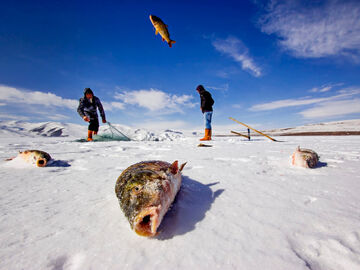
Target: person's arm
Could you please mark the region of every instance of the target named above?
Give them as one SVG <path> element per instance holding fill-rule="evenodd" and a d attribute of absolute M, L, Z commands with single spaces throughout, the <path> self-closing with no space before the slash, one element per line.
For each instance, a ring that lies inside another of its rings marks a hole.
<path fill-rule="evenodd" d="M 200 95 L 201 100 L 201 104 L 200 108 L 201 106 L 201 111 L 204 112 L 205 104 L 206 104 L 206 100 L 203 94 Z"/>
<path fill-rule="evenodd" d="M 96 100 L 97 104 L 97 106 L 99 110 L 102 120 L 103 123 L 106 123 L 106 118 L 104 110 L 101 102 L 100 99 L 97 98 Z"/>
<path fill-rule="evenodd" d="M 81 98 L 80 97 L 79 104 L 77 111 L 78 113 L 84 120 L 88 122 L 89 121 L 88 117 L 84 114 L 84 100 L 85 99 Z"/>

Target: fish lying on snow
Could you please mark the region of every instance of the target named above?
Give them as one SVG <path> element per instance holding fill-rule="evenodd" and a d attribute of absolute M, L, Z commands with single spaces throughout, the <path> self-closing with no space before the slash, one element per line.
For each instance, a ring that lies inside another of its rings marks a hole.
<path fill-rule="evenodd" d="M 132 229 L 138 234 L 142 236 L 156 236 L 158 228 L 165 214 L 174 200 L 176 195 L 180 188 L 182 179 L 181 172 L 186 163 L 178 167 L 178 160 L 171 164 L 163 161 L 144 161 L 133 165 L 124 170 L 116 181 L 115 192 L 118 198 L 121 208 L 128 220 Z"/>
<path fill-rule="evenodd" d="M 165 41 L 168 43 L 169 47 L 172 47 L 172 44 L 176 42 L 175 41 L 170 39 L 170 35 L 168 31 L 167 25 L 158 17 L 154 15 L 150 15 L 149 17 L 155 29 L 155 32 L 156 36 L 159 32 L 161 36 L 163 41 Z"/>
<path fill-rule="evenodd" d="M 39 150 L 26 150 L 22 152 L 19 152 L 18 156 L 26 162 L 29 163 L 34 164 L 38 167 L 45 167 L 50 160 L 51 160 L 51 156 L 47 153 L 43 151 Z M 11 160 L 15 158 L 10 158 L 6 160 Z"/>
<path fill-rule="evenodd" d="M 317 153 L 312 150 L 308 149 L 301 149 L 299 145 L 296 150 L 294 152 L 292 156 L 292 165 L 308 168 L 315 168 L 319 160 L 319 157 Z"/>

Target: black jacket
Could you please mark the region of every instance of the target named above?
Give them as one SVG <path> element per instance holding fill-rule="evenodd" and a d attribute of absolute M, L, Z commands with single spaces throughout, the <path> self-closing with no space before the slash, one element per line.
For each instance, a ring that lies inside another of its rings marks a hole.
<path fill-rule="evenodd" d="M 77 110 L 79 114 L 82 118 L 86 116 L 91 120 L 96 119 L 98 118 L 97 109 L 99 109 L 100 113 L 101 116 L 104 121 L 105 117 L 105 113 L 102 105 L 99 98 L 93 95 L 92 102 L 85 97 L 81 98 L 80 97 L 78 109 Z"/>
<path fill-rule="evenodd" d="M 211 95 L 208 91 L 204 90 L 202 91 L 200 91 L 201 105 L 201 109 L 203 113 L 206 112 L 213 111 L 212 105 L 214 104 L 214 101 Z"/>

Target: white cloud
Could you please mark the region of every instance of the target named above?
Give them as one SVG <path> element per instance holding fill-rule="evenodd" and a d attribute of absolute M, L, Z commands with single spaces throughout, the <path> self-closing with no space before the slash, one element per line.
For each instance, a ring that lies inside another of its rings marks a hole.
<path fill-rule="evenodd" d="M 4 103 L 0 103 L 0 106 L 6 106 L 6 104 Z"/>
<path fill-rule="evenodd" d="M 225 92 L 229 90 L 229 84 L 228 83 L 218 86 L 208 86 L 205 88 L 211 89 L 209 90 L 223 91 Z"/>
<path fill-rule="evenodd" d="M 340 93 L 340 94 L 333 96 L 322 98 L 307 98 L 291 99 L 279 100 L 261 104 L 253 105 L 250 109 L 250 111 L 257 111 L 272 110 L 287 107 L 301 106 L 331 101 L 333 100 L 340 99 L 355 95 L 360 94 L 360 89 L 344 89 L 338 92 Z"/>
<path fill-rule="evenodd" d="M 321 103 L 316 107 L 305 110 L 299 113 L 305 118 L 312 119 L 321 118 L 325 118 L 342 116 L 350 114 L 359 113 L 360 113 L 360 99 L 353 99 L 349 100 L 344 100 Z"/>
<path fill-rule="evenodd" d="M 215 48 L 215 49 L 224 54 L 230 57 L 235 61 L 241 64 L 242 69 L 248 72 L 254 76 L 257 77 L 261 76 L 262 73 L 260 67 L 257 66 L 249 55 L 248 48 L 244 45 L 242 41 L 234 37 L 229 36 L 227 39 L 217 39 L 212 42 L 212 44 Z"/>
<path fill-rule="evenodd" d="M 125 105 L 124 103 L 116 102 L 102 102 L 102 106 L 103 105 L 105 111 L 110 111 L 118 109 L 123 110 L 125 109 Z"/>
<path fill-rule="evenodd" d="M 339 83 L 335 84 L 325 84 L 319 87 L 315 87 L 310 90 L 309 91 L 309 92 L 314 93 L 322 93 L 327 92 L 331 90 L 335 87 L 343 85 L 343 83 Z"/>
<path fill-rule="evenodd" d="M 77 100 L 69 99 L 65 99 L 54 94 L 49 92 L 47 93 L 36 91 L 20 90 L 16 88 L 5 86 L 0 85 L 0 100 L 8 103 L 23 104 L 27 104 L 40 105 L 48 107 L 53 107 L 51 106 L 60 107 L 65 107 L 69 108 L 73 110 L 77 108 L 78 102 Z"/>
<path fill-rule="evenodd" d="M 274 0 L 270 2 L 267 10 L 267 14 L 260 19 L 260 26 L 262 31 L 268 34 L 276 34 L 280 38 L 278 43 L 296 57 L 315 58 L 341 55 L 349 57 L 355 60 L 360 59 L 360 1 L 340 1 L 332 0 L 316 2 L 311 6 L 309 1 L 303 1 L 299 0 L 291 1 L 278 1 Z"/>
<path fill-rule="evenodd" d="M 126 91 L 122 93 L 116 93 L 115 98 L 123 101 L 125 104 L 134 105 L 145 108 L 153 112 L 171 113 L 174 112 L 182 112 L 184 107 L 193 107 L 196 105 L 189 101 L 194 97 L 190 95 L 181 95 L 183 96 L 172 95 L 157 89 L 151 89 L 149 90 L 142 90 Z"/>
<path fill-rule="evenodd" d="M 3 120 L 12 120 L 23 121 L 30 120 L 30 117 L 24 116 L 13 115 L 7 114 L 1 114 L 0 112 L 0 119 Z"/>
<path fill-rule="evenodd" d="M 243 106 L 240 104 L 233 104 L 232 107 L 238 109 L 242 108 Z"/>

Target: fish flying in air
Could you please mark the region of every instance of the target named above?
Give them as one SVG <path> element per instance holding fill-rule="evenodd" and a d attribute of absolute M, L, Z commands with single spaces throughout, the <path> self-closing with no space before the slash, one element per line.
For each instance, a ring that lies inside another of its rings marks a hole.
<path fill-rule="evenodd" d="M 182 179 L 181 172 L 186 163 L 178 167 L 178 160 L 171 164 L 163 161 L 145 161 L 132 165 L 122 172 L 116 182 L 115 191 L 117 197 L 121 208 L 129 222 L 132 229 L 139 235 L 149 237 L 157 235 L 157 230 L 164 216 L 168 210 L 180 188 Z"/>
<path fill-rule="evenodd" d="M 155 33 L 157 36 L 158 32 L 161 36 L 163 41 L 165 41 L 168 43 L 169 47 L 172 47 L 172 44 L 176 42 L 176 41 L 170 39 L 170 35 L 168 31 L 168 26 L 158 17 L 154 15 L 149 15 L 150 19 L 155 29 Z"/>

